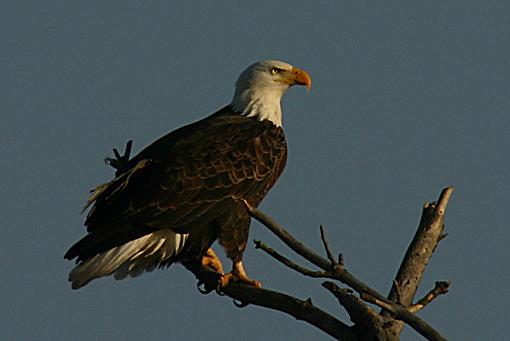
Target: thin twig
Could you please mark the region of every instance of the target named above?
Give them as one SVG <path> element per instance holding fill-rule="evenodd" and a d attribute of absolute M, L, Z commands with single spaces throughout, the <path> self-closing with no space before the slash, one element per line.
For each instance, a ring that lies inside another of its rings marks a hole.
<path fill-rule="evenodd" d="M 258 240 L 254 240 L 256 250 L 257 249 L 261 249 L 272 257 L 286 266 L 306 276 L 316 278 L 328 278 L 328 273 L 323 271 L 312 271 L 301 266 L 293 262 L 287 258 L 283 256 L 273 249 L 269 247 L 262 242 Z"/>
<path fill-rule="evenodd" d="M 338 264 L 332 252 L 326 237 L 324 229 L 322 225 L 320 225 L 320 231 L 321 239 L 327 255 L 327 257 L 331 263 L 332 267 L 336 266 Z"/>
<path fill-rule="evenodd" d="M 421 310 L 439 296 L 447 293 L 451 284 L 450 282 L 444 281 L 436 281 L 435 287 L 431 290 L 421 299 L 416 303 L 407 309 L 411 312 L 415 313 Z"/>
<path fill-rule="evenodd" d="M 338 258 L 337 264 L 342 267 L 344 267 L 345 263 L 344 262 L 344 258 L 342 253 L 339 253 Z"/>
<path fill-rule="evenodd" d="M 321 268 L 326 271 L 330 271 L 331 269 L 330 263 L 325 259 L 317 254 L 312 250 L 289 234 L 283 227 L 270 217 L 259 210 L 251 206 L 248 202 L 244 201 L 244 203 L 252 217 L 253 217 L 265 226 L 285 243 L 291 249 L 313 264 Z"/>

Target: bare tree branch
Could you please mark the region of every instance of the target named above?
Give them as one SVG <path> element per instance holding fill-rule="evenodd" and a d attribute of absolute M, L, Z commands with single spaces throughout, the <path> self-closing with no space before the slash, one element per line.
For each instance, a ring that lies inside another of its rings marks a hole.
<path fill-rule="evenodd" d="M 343 267 L 318 255 L 302 243 L 297 240 L 274 220 L 257 209 L 252 207 L 245 203 L 252 216 L 268 228 L 296 253 L 321 268 L 325 272 L 315 272 L 302 267 L 292 262 L 275 251 L 260 243 L 258 245 L 276 259 L 298 272 L 315 277 L 324 275 L 348 285 L 360 294 L 360 298 L 384 309 L 384 313 L 374 315 L 373 310 L 347 291 L 331 284 L 323 284 L 328 290 L 334 294 L 356 324 L 351 328 L 332 316 L 317 308 L 308 300 L 303 301 L 291 296 L 265 289 L 260 289 L 240 284 L 233 283 L 222 289 L 222 293 L 245 304 L 253 304 L 284 312 L 297 318 L 308 322 L 336 338 L 346 340 L 360 340 L 360 336 L 374 335 L 389 340 L 396 340 L 401 331 L 403 324 L 400 320 L 406 323 L 429 340 L 440 341 L 447 340 L 443 336 L 424 321 L 412 313 L 405 307 L 386 298 L 353 276 Z M 435 246 L 443 235 L 442 228 L 446 203 L 451 194 L 451 189 L 445 189 L 442 194 L 437 205 L 433 204 L 427 205 L 423 211 L 428 213 L 428 223 L 421 223 L 419 227 L 428 231 L 440 224 L 439 232 L 436 231 Z M 218 283 L 218 274 L 214 273 L 216 277 L 211 278 L 211 272 L 201 268 L 192 270 L 200 281 L 206 283 L 209 288 L 214 288 Z M 397 277 L 395 285 L 395 293 L 402 297 L 409 291 L 407 285 L 401 285 Z M 362 334 L 359 329 L 361 323 L 371 323 L 371 333 Z M 423 306 L 437 296 L 435 292 L 418 303 Z M 327 244 L 323 233 L 323 243 Z M 424 270 L 426 263 L 419 268 Z M 327 251 L 328 257 L 333 253 Z M 418 238 L 415 236 L 414 244 Z M 430 254 L 434 251 L 431 247 Z"/>
<path fill-rule="evenodd" d="M 320 225 L 320 231 L 321 239 L 327 255 L 327 257 L 331 264 L 334 266 L 338 263 L 333 254 L 330 247 L 326 237 L 324 229 L 322 225 Z"/>
<path fill-rule="evenodd" d="M 416 303 L 410 307 L 409 306 L 409 310 L 413 313 L 415 313 L 421 310 L 439 296 L 448 292 L 451 283 L 450 282 L 442 281 L 437 281 L 434 288 L 421 299 Z"/>
<path fill-rule="evenodd" d="M 270 217 L 251 205 L 245 201 L 245 205 L 249 211 L 251 216 L 268 228 L 272 232 L 290 248 L 313 264 L 326 271 L 331 271 L 331 264 L 325 259 L 317 254 L 301 242 L 297 240 L 280 225 Z"/>
<path fill-rule="evenodd" d="M 272 257 L 286 266 L 306 276 L 316 278 L 326 278 L 330 275 L 326 272 L 322 271 L 312 271 L 301 266 L 293 262 L 287 258 L 283 256 L 273 249 L 269 247 L 260 241 L 258 240 L 254 240 L 256 250 L 257 249 L 261 249 Z"/>
<path fill-rule="evenodd" d="M 361 300 L 349 294 L 352 292 L 348 289 L 342 289 L 332 282 L 325 282 L 321 284 L 338 298 L 340 304 L 347 310 L 351 318 L 351 321 L 359 325 L 363 321 L 372 325 L 371 329 L 381 329 L 372 327 L 375 320 L 374 314 L 381 318 L 377 323 L 378 326 L 384 323 L 388 324 L 388 319 L 384 319 L 377 313 L 363 303 L 363 300 L 376 305 L 391 312 L 393 317 L 406 322 L 421 334 L 426 337 L 433 340 L 443 340 L 445 339 L 423 320 L 412 314 L 422 309 L 429 303 L 439 295 L 448 292 L 449 282 L 436 282 L 436 286 L 423 298 L 407 310 L 401 306 L 379 300 L 367 294 L 361 294 Z M 312 271 L 296 264 L 280 254 L 260 241 L 256 240 L 255 245 L 286 266 L 308 277 L 321 278 L 327 277 L 335 279 L 333 274 L 322 271 Z M 374 330 L 371 333 L 375 335 L 381 331 Z M 367 324 L 364 328 L 368 328 Z"/>
<path fill-rule="evenodd" d="M 405 255 L 397 274 L 393 285 L 388 297 L 391 301 L 397 301 L 404 306 L 409 306 L 411 305 L 426 267 L 438 243 L 444 236 L 444 219 L 446 207 L 454 189 L 453 187 L 446 187 L 441 193 L 437 203 L 425 203 L 418 229 Z M 397 332 L 400 332 L 403 327 L 402 322 L 394 327 Z M 382 313 L 387 315 L 387 312 Z M 400 284 L 405 283 L 405 285 Z"/>
<path fill-rule="evenodd" d="M 378 335 L 383 332 L 380 326 L 384 324 L 388 324 L 391 320 L 383 317 L 364 304 L 362 300 L 376 305 L 391 312 L 394 318 L 404 321 L 421 334 L 431 340 L 445 340 L 445 338 L 424 321 L 416 316 L 412 314 L 422 308 L 445 290 L 447 289 L 448 282 L 436 282 L 436 287 L 414 306 L 417 306 L 416 311 L 408 310 L 401 306 L 387 301 L 381 301 L 368 294 L 361 293 L 361 299 L 351 295 L 349 289 L 342 289 L 332 282 L 324 282 L 322 285 L 337 297 L 340 303 L 347 311 L 351 317 L 351 321 L 359 325 L 364 320 L 364 328 L 374 329 L 369 333 L 372 335 Z M 286 266 L 308 277 L 321 278 L 330 278 L 335 279 L 334 275 L 330 273 L 322 271 L 312 271 L 296 264 L 263 243 L 259 241 L 254 241 L 257 249 L 258 247 Z M 378 316 L 378 319 L 374 318 L 374 314 Z"/>
<path fill-rule="evenodd" d="M 346 341 L 358 341 L 356 334 L 349 326 L 327 313 L 313 305 L 311 299 L 302 300 L 286 294 L 270 290 L 259 288 L 238 283 L 231 283 L 225 287 L 221 289 L 222 293 L 246 305 L 251 304 L 283 312 L 295 317 L 296 319 L 305 321 L 318 328 L 336 339 Z M 215 288 L 219 282 L 219 274 L 202 267 L 198 268 L 187 265 L 184 265 L 193 272 L 199 281 L 204 283 L 210 288 Z"/>
<path fill-rule="evenodd" d="M 389 300 L 378 292 L 359 280 L 342 267 L 332 265 L 329 261 L 318 255 L 313 251 L 297 240 L 280 225 L 271 218 L 259 210 L 250 206 L 248 203 L 245 203 L 251 215 L 268 228 L 287 245 L 295 252 L 324 270 L 329 271 L 333 266 L 333 271 L 329 278 L 338 280 L 352 288 L 360 294 L 362 299 L 366 299 L 384 309 L 390 307 L 388 311 L 397 318 L 407 323 L 414 329 L 429 340 L 445 340 L 447 339 L 429 325 L 429 324 L 410 312 L 404 307 Z M 397 327 L 404 324 L 400 323 L 392 329 L 397 331 Z M 394 335 L 399 335 L 401 329 Z"/>

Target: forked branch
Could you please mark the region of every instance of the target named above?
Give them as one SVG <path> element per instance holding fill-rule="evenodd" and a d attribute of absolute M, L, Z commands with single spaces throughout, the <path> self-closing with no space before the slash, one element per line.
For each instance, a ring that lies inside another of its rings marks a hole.
<path fill-rule="evenodd" d="M 449 289 L 451 283 L 446 281 L 437 281 L 434 288 L 428 292 L 425 296 L 416 303 L 409 307 L 409 311 L 415 313 L 421 310 L 439 296 L 447 293 Z"/>
<path fill-rule="evenodd" d="M 402 321 L 390 324 L 390 334 L 399 336 L 404 322 L 429 340 L 447 340 L 426 322 L 418 317 L 414 313 L 421 309 L 439 295 L 447 292 L 448 286 L 444 285 L 438 286 L 415 305 L 407 303 L 409 292 L 412 292 L 411 301 L 430 257 L 437 244 L 444 236 L 443 229 L 444 215 L 448 201 L 453 191 L 452 186 L 443 190 L 437 203 L 426 204 L 418 231 L 411 245 L 423 245 L 424 241 L 429 241 L 430 253 L 418 260 L 421 264 L 414 267 L 414 273 L 409 271 L 405 272 L 408 276 L 413 273 L 417 279 L 410 290 L 405 281 L 401 282 L 403 277 L 398 275 L 394 283 L 392 294 L 388 299 L 349 273 L 344 267 L 340 257 L 336 262 L 325 236 L 324 230 L 321 225 L 321 236 L 328 260 L 323 258 L 297 240 L 281 226 L 264 213 L 245 202 L 250 214 L 270 230 L 295 252 L 324 271 L 312 271 L 294 263 L 268 247 L 260 247 L 265 251 L 280 262 L 294 270 L 311 277 L 325 277 L 337 280 L 347 285 L 359 293 L 361 299 L 383 308 L 382 317 L 390 317 Z M 414 259 L 407 254 L 414 252 L 408 250 L 403 265 L 407 259 Z M 332 285 L 324 286 L 333 293 Z M 336 290 L 337 295 L 341 291 L 343 297 L 347 297 L 343 291 Z M 401 300 L 407 304 L 400 304 Z M 406 286 L 399 285 L 405 282 Z M 433 237 L 429 236 L 433 232 Z"/>

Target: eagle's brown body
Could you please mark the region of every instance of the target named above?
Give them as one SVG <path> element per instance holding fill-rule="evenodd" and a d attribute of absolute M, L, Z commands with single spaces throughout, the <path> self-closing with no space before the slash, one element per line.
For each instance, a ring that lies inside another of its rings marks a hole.
<path fill-rule="evenodd" d="M 190 262 L 199 262 L 213 242 L 218 239 L 229 257 L 234 260 L 241 258 L 246 245 L 251 218 L 242 200 L 246 201 L 256 208 L 283 171 L 286 162 L 287 150 L 283 130 L 268 121 L 260 121 L 234 113 L 231 107 L 227 106 L 216 113 L 202 120 L 172 132 L 153 143 L 130 161 L 129 168 L 109 183 L 98 187 L 92 194 L 89 203 L 93 205 L 86 221 L 88 235 L 78 242 L 66 253 L 65 258 L 83 261 L 90 257 L 160 229 L 169 229 L 177 233 L 189 234 L 182 251 L 173 257 L 163 260 L 159 265 L 170 265 L 173 261 Z"/>

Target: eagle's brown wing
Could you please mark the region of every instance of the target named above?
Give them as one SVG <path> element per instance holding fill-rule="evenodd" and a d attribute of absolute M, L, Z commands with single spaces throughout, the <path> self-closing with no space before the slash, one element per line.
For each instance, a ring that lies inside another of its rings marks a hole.
<path fill-rule="evenodd" d="M 85 222 L 89 234 L 70 249 L 65 257 L 71 259 L 78 256 L 79 261 L 162 228 L 167 228 L 180 233 L 190 233 L 195 227 L 204 226 L 235 207 L 239 199 L 246 199 L 255 206 L 260 202 L 282 171 L 286 160 L 286 147 L 283 131 L 267 121 L 262 122 L 238 115 L 213 115 L 198 126 L 175 139 L 170 140 L 163 138 L 150 145 L 150 158 L 144 158 L 142 153 L 135 157 L 137 164 L 107 184 L 98 187 L 92 194 L 90 200 L 92 207 Z M 157 150 L 164 150 L 166 154 L 158 155 Z"/>

